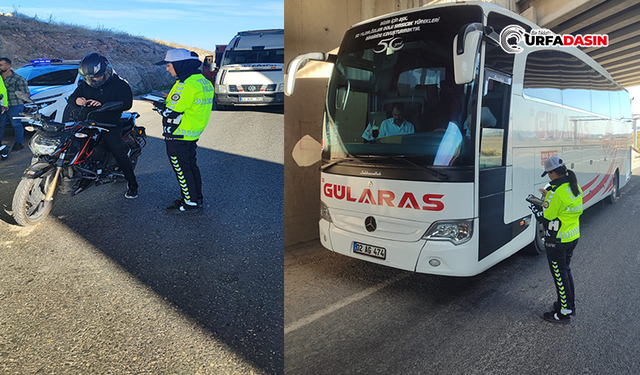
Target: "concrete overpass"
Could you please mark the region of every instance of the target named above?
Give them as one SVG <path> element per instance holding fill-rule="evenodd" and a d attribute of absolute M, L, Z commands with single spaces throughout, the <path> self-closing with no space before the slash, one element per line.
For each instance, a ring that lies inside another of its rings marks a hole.
<path fill-rule="evenodd" d="M 329 70 L 321 64 L 309 64 L 296 84 L 296 94 L 285 101 L 285 246 L 317 238 L 320 185 L 319 165 L 323 107 Z M 626 87 L 640 85 L 640 69 L 636 61 L 640 56 L 640 0 L 493 0 L 492 3 L 502 6 L 534 22 L 559 34 L 609 34 L 610 44 L 608 48 L 588 48 L 583 50 L 609 71 L 615 80 Z M 300 53 L 319 51 L 328 52 L 338 47 L 345 31 L 353 24 L 379 15 L 426 5 L 456 1 L 448 0 L 327 0 L 319 2 L 304 0 L 285 0 L 285 63 Z"/>

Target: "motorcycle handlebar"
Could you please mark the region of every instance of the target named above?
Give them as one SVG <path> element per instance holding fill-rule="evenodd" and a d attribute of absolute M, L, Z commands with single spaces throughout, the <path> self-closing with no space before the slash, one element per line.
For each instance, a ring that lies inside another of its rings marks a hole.
<path fill-rule="evenodd" d="M 103 123 L 92 121 L 87 121 L 87 124 L 91 126 L 107 128 L 114 128 L 118 126 L 115 124 Z"/>

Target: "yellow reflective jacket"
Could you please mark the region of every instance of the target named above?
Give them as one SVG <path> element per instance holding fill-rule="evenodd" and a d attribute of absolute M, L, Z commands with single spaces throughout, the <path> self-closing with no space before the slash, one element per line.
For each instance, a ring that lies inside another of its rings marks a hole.
<path fill-rule="evenodd" d="M 7 90 L 5 86 L 4 82 L 2 78 L 0 78 L 0 95 L 2 95 L 2 99 L 0 99 L 2 103 L 2 106 L 8 107 L 8 97 Z"/>
<path fill-rule="evenodd" d="M 582 189 L 578 187 L 580 192 L 578 196 L 574 196 L 571 190 L 569 182 L 569 177 L 564 177 L 551 182 L 551 189 L 547 192 L 543 206 L 543 218 L 548 221 L 546 229 L 546 233 L 545 241 L 550 240 L 549 242 L 562 243 L 572 242 L 580 237 L 579 218 L 583 211 Z"/>
<path fill-rule="evenodd" d="M 195 74 L 190 76 L 183 82 L 177 81 L 172 88 L 167 98 L 166 106 L 167 110 L 163 120 L 164 132 L 165 137 L 178 140 L 193 141 L 198 140 L 203 131 L 208 123 L 211 113 L 213 103 L 214 89 L 210 81 L 201 74 Z"/>

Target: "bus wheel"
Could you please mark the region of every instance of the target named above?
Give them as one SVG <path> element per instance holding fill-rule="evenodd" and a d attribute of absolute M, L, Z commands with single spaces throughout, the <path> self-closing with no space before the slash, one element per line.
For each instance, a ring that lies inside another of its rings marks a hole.
<path fill-rule="evenodd" d="M 610 195 L 606 198 L 605 199 L 605 203 L 610 204 L 614 204 L 618 197 L 619 179 L 619 175 L 617 169 L 614 176 L 612 191 L 611 189 L 611 191 Z"/>
<path fill-rule="evenodd" d="M 535 236 L 533 242 L 522 250 L 527 254 L 532 255 L 538 255 L 543 254 L 546 250 L 544 242 L 544 235 L 545 233 L 544 226 L 536 221 L 534 225 L 535 225 Z"/>

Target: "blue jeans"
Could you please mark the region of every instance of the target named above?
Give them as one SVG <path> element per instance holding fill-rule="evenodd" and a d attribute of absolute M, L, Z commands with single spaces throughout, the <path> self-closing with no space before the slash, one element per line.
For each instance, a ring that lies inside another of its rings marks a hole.
<path fill-rule="evenodd" d="M 20 113 L 24 111 L 24 106 L 22 103 L 21 105 L 11 106 L 9 108 L 4 114 L 0 115 L 0 142 L 1 144 L 4 135 L 7 119 L 10 119 L 13 127 L 15 131 L 15 143 L 22 143 L 24 139 L 24 129 L 21 120 L 17 119 L 13 119 L 13 117 L 20 116 Z"/>

